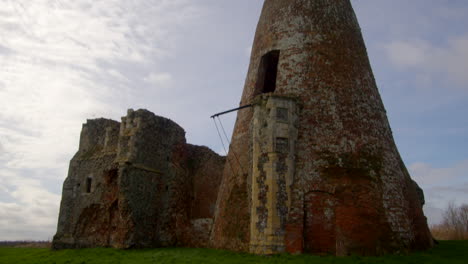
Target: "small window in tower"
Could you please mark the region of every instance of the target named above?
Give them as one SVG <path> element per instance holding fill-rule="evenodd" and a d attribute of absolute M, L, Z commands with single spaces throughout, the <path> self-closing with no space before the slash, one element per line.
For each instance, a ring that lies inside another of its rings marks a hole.
<path fill-rule="evenodd" d="M 86 193 L 91 193 L 92 187 L 92 177 L 87 177 L 86 182 Z"/>
<path fill-rule="evenodd" d="M 289 142 L 288 138 L 277 137 L 276 140 L 276 147 L 275 151 L 279 153 L 288 153 L 289 151 Z"/>
<path fill-rule="evenodd" d="M 276 109 L 276 117 L 278 121 L 284 122 L 288 122 L 288 110 L 287 108 L 283 108 L 279 107 L 277 108 Z"/>
<path fill-rule="evenodd" d="M 258 71 L 258 76 L 254 94 L 257 95 L 263 93 L 270 93 L 275 91 L 276 87 L 276 81 L 277 77 L 280 52 L 279 50 L 274 50 L 265 54 L 261 59 Z"/>

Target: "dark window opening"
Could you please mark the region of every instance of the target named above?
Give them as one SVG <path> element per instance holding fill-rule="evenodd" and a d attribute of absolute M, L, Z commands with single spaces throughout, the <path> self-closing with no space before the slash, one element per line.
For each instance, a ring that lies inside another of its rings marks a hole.
<path fill-rule="evenodd" d="M 286 108 L 276 108 L 276 116 L 278 121 L 288 122 L 288 109 Z"/>
<path fill-rule="evenodd" d="M 279 50 L 274 50 L 265 54 L 261 59 L 258 71 L 258 76 L 254 94 L 255 96 L 262 93 L 270 93 L 275 91 L 276 87 L 276 83 L 278 68 L 280 52 Z"/>
<path fill-rule="evenodd" d="M 275 148 L 276 152 L 281 153 L 288 153 L 289 151 L 289 142 L 288 138 L 283 138 L 279 137 L 277 138 L 276 139 L 276 144 Z"/>
<path fill-rule="evenodd" d="M 89 176 L 86 180 L 86 193 L 91 193 L 92 182 L 92 178 L 90 177 Z"/>

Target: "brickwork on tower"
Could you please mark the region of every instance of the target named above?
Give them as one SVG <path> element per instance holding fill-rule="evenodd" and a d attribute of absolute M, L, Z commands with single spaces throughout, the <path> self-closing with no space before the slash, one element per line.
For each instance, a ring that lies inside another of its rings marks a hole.
<path fill-rule="evenodd" d="M 339 255 L 358 254 L 371 255 L 430 248 L 433 243 L 422 209 L 422 202 L 397 150 L 381 99 L 375 82 L 360 29 L 354 12 L 349 0 L 332 1 L 324 0 L 266 0 L 259 21 L 252 50 L 249 69 L 240 105 L 254 104 L 259 95 L 293 97 L 301 109 L 297 114 L 297 138 L 294 149 L 294 175 L 288 176 L 292 181 L 288 192 L 270 184 L 267 179 L 273 170 L 275 154 L 258 154 L 257 135 L 269 133 L 267 128 L 274 123 L 266 123 L 265 128 L 259 129 L 257 107 L 239 111 L 234 130 L 228 159 L 233 168 L 225 168 L 219 194 L 212 238 L 216 247 L 240 251 L 275 253 L 286 251 L 293 253 L 327 253 Z M 277 202 L 274 197 L 281 197 L 282 193 L 289 193 L 287 216 L 283 217 L 285 207 L 268 207 L 268 203 Z M 268 237 L 279 225 L 280 231 Z M 274 215 L 273 210 L 281 211 L 281 216 Z"/>
<path fill-rule="evenodd" d="M 294 253 L 332 254 L 342 256 L 353 254 L 376 255 L 427 249 L 434 245 L 422 208 L 424 204 L 424 193 L 411 178 L 398 152 L 370 65 L 358 22 L 349 0 L 265 0 L 252 48 L 250 64 L 240 104 L 245 107 L 238 112 L 228 156 L 223 158 L 207 148 L 187 144 L 184 130 L 174 122 L 145 110 L 129 111 L 121 123 L 106 119 L 88 120 L 82 129 L 79 149 L 71 161 L 68 175 L 64 183 L 57 232 L 53 240 L 53 248 L 107 247 L 132 248 L 175 246 L 210 247 L 261 254 Z"/>

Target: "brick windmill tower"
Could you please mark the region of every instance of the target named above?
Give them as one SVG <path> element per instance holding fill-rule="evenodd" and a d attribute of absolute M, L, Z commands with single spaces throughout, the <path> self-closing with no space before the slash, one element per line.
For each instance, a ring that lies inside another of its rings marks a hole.
<path fill-rule="evenodd" d="M 285 252 L 327 253 L 341 255 L 356 253 L 370 255 L 430 248 L 433 243 L 422 208 L 424 201 L 422 191 L 410 177 L 398 152 L 373 75 L 358 22 L 349 0 L 265 0 L 252 51 L 249 70 L 240 105 L 253 105 L 249 108 L 239 110 L 217 203 L 215 223 L 211 238 L 214 246 L 262 254 Z"/>

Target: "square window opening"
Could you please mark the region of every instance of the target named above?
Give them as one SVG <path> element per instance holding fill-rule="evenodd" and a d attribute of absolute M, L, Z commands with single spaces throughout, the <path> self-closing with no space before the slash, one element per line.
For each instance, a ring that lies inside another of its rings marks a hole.
<path fill-rule="evenodd" d="M 278 137 L 277 139 L 276 137 L 275 151 L 279 153 L 288 153 L 289 151 L 289 142 L 288 138 L 286 138 Z"/>
<path fill-rule="evenodd" d="M 261 59 L 258 71 L 257 81 L 254 94 L 255 96 L 264 93 L 270 93 L 274 92 L 276 88 L 276 84 L 278 69 L 279 62 L 280 52 L 279 50 L 272 50 L 264 55 Z"/>
<path fill-rule="evenodd" d="M 276 108 L 276 119 L 279 121 L 288 122 L 288 110 L 287 108 L 283 108 L 280 107 Z"/>

